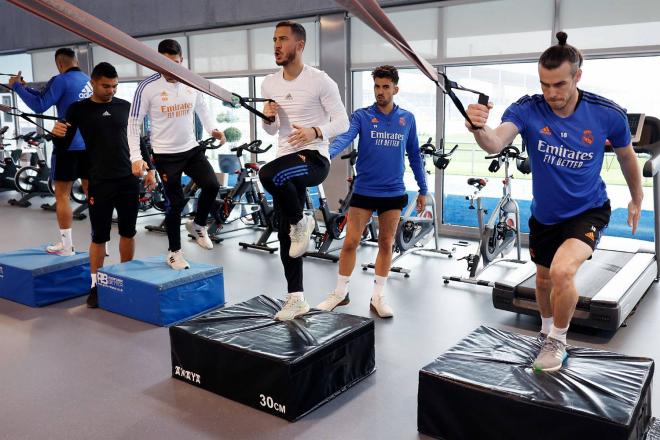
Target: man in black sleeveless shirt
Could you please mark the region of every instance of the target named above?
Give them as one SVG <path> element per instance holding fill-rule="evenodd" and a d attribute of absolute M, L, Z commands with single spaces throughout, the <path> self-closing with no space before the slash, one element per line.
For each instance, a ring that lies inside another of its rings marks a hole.
<path fill-rule="evenodd" d="M 105 244 L 110 238 L 113 210 L 117 211 L 119 233 L 120 237 L 119 248 L 121 262 L 132 261 L 135 246 L 134 242 L 136 220 L 138 212 L 140 187 L 138 178 L 132 174 L 127 135 L 127 131 L 130 102 L 114 97 L 118 83 L 118 75 L 112 64 L 101 62 L 93 70 L 91 76 L 93 94 L 90 98 L 74 103 L 69 107 L 66 117 L 66 122 L 57 122 L 53 130 L 54 135 L 65 137 L 65 142 L 70 142 L 78 128 L 87 146 L 87 158 L 89 169 L 89 181 L 88 198 L 92 236 L 89 252 L 92 285 L 87 302 L 88 307 L 94 308 L 98 306 L 96 290 L 96 276 L 98 268 L 103 266 L 105 254 Z M 145 187 L 152 187 L 155 183 L 154 171 L 150 169 L 144 180 Z M 142 151 L 145 161 L 150 164 L 147 151 Z"/>

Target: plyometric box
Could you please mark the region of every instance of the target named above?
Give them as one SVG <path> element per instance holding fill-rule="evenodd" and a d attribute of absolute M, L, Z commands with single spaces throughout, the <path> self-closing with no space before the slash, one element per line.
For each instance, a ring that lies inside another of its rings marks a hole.
<path fill-rule="evenodd" d="M 99 269 L 97 280 L 99 307 L 103 309 L 160 326 L 165 326 L 188 319 L 206 311 L 223 305 L 225 301 L 224 296 L 223 271 L 222 267 L 204 264 L 190 263 L 190 269 L 177 271 L 169 268 L 163 256 L 136 260 Z"/>
<path fill-rule="evenodd" d="M 644 439 L 651 419 L 651 386 L 654 369 L 653 359 L 632 357 L 590 348 L 569 347 L 567 364 L 559 371 L 551 373 L 535 373 L 530 367 L 539 350 L 540 344 L 535 338 L 486 327 L 480 327 L 448 351 L 426 366 L 419 372 L 418 411 L 418 430 L 422 433 L 447 440 L 462 439 L 627 439 Z"/>
<path fill-rule="evenodd" d="M 33 307 L 38 307 L 87 294 L 90 290 L 91 282 L 88 253 L 79 253 L 66 257 L 46 253 L 46 246 L 42 247 L 31 248 L 0 254 L 0 297 Z"/>
<path fill-rule="evenodd" d="M 282 302 L 262 295 L 236 305 L 217 310 L 170 328 L 173 377 L 226 397 L 291 421 L 298 419 L 335 397 L 375 371 L 374 325 L 372 319 L 337 313 L 314 310 L 304 316 L 288 322 L 274 321 L 273 316 L 281 309 Z"/>

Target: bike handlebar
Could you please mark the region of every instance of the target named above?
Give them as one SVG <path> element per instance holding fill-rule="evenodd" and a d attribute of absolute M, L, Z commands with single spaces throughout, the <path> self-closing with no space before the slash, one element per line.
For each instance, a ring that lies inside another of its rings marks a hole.
<path fill-rule="evenodd" d="M 272 148 L 272 144 L 265 148 L 260 148 L 262 141 L 260 140 L 255 140 L 251 142 L 243 144 L 239 146 L 231 148 L 230 151 L 235 152 L 240 156 L 244 150 L 249 152 L 253 154 L 262 154 L 266 152 Z"/>
<path fill-rule="evenodd" d="M 217 149 L 221 146 L 220 141 L 220 140 L 213 137 L 212 137 L 205 139 L 198 142 L 198 146 L 201 147 L 205 148 L 207 150 L 212 150 Z"/>
<path fill-rule="evenodd" d="M 504 148 L 497 154 L 489 155 L 484 158 L 489 159 L 516 159 L 521 158 L 521 154 L 520 150 L 516 147 L 512 145 L 509 145 Z"/>

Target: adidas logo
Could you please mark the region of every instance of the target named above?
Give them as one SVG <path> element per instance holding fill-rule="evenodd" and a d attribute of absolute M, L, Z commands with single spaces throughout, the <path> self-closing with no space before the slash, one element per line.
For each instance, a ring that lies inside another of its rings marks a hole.
<path fill-rule="evenodd" d="M 540 132 L 541 134 L 548 135 L 552 134 L 550 129 L 547 125 L 540 130 Z"/>
<path fill-rule="evenodd" d="M 288 93 L 285 97 L 286 100 L 293 100 L 293 97 L 291 93 Z"/>
<path fill-rule="evenodd" d="M 104 116 L 111 116 L 111 115 L 107 110 L 101 115 Z"/>
<path fill-rule="evenodd" d="M 592 231 L 588 232 L 584 235 L 592 241 L 595 241 L 595 236 L 594 232 L 590 232 Z"/>

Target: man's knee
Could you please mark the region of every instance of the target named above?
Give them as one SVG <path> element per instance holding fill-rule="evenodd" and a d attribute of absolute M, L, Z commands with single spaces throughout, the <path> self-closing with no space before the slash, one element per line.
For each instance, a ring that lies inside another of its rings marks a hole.
<path fill-rule="evenodd" d="M 553 262 L 550 268 L 549 273 L 549 278 L 551 283 L 555 286 L 559 286 L 563 285 L 567 283 L 572 283 L 578 268 L 574 265 L 570 263 L 560 262 Z"/>

